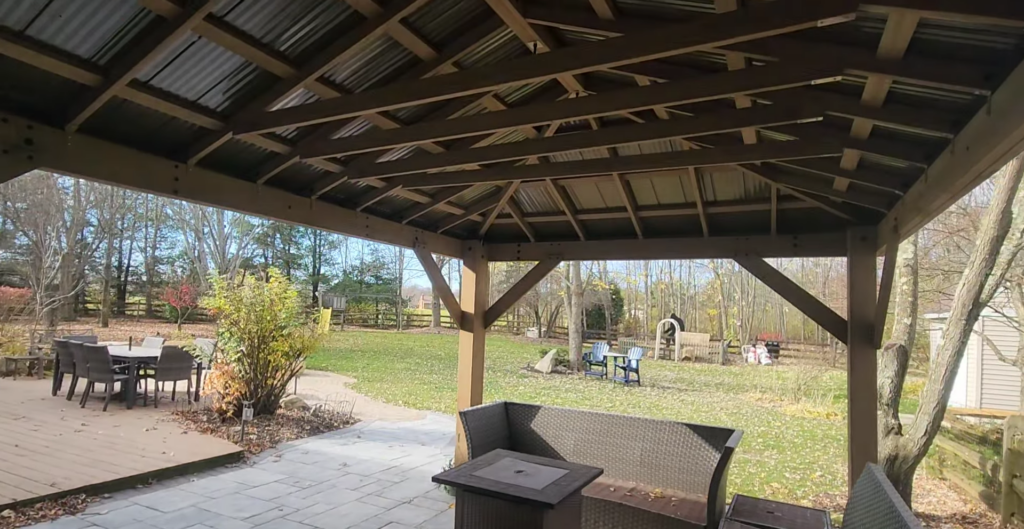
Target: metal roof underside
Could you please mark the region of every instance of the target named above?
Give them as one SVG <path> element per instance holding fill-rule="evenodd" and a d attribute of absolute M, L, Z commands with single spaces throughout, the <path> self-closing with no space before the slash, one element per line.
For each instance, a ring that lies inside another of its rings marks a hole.
<path fill-rule="evenodd" d="M 207 10 L 143 64 L 134 64 L 129 80 L 75 128 L 80 133 L 248 181 L 463 239 L 511 242 L 823 233 L 880 222 L 1024 57 L 1024 10 L 1007 6 L 1005 19 L 912 11 L 910 29 L 885 6 L 922 3 L 916 0 L 888 0 L 862 6 L 854 20 L 790 32 L 766 40 L 785 44 L 791 55 L 777 57 L 755 40 L 724 49 L 701 49 L 645 62 L 589 69 L 581 73 L 510 83 L 487 91 L 412 103 L 313 125 L 284 126 L 258 134 L 228 136 L 204 151 L 204 142 L 257 116 L 405 85 L 415 93 L 420 79 L 529 63 L 535 53 L 564 50 L 720 16 L 713 0 L 608 0 L 612 20 L 602 20 L 590 1 L 420 0 L 212 0 L 212 7 L 200 0 L 0 0 L 0 110 L 65 129 L 82 101 L 162 31 L 197 8 Z M 813 64 L 818 49 L 837 50 L 835 78 L 746 96 L 722 96 L 487 130 L 386 146 L 387 135 L 423 123 L 466 120 L 529 108 L 550 108 L 579 99 L 682 80 L 696 82 L 742 69 L 753 72 L 802 62 L 801 48 Z M 799 118 L 747 127 L 704 128 L 695 133 L 632 141 L 627 138 L 658 126 L 720 116 L 723 123 L 745 115 L 792 107 Z M 699 157 L 698 151 L 719 149 L 768 153 L 748 163 L 715 162 L 651 169 L 625 168 L 630 160 Z M 909 74 L 883 78 L 862 65 L 877 57 L 905 63 Z M 526 157 L 517 153 L 575 139 L 596 144 Z M 810 144 L 839 146 L 826 154 L 782 156 L 775 153 Z M 934 65 L 947 66 L 971 81 L 938 82 L 913 76 L 943 77 Z M 383 147 L 351 152 L 342 148 L 361 138 L 383 138 Z M 545 178 L 549 171 L 586 163 L 597 169 Z M 310 147 L 338 146 L 339 151 L 307 158 Z M 513 180 L 475 177 L 505 171 L 520 175 Z M 482 155 L 468 164 L 459 156 L 474 149 Z M 525 41 L 532 31 L 542 42 Z"/>

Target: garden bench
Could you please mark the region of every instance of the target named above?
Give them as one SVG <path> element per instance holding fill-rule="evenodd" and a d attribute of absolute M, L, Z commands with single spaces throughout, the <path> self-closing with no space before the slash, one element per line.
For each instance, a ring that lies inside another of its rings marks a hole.
<path fill-rule="evenodd" d="M 35 362 L 35 372 L 36 378 L 43 378 L 43 366 L 48 357 L 41 355 L 30 355 L 8 356 L 0 357 L 3 367 L 0 375 L 6 376 L 9 373 L 13 373 L 13 379 L 17 379 L 19 364 L 26 364 L 26 373 L 32 373 L 27 369 L 31 362 Z M 13 370 L 10 368 L 13 363 Z"/>
<path fill-rule="evenodd" d="M 631 527 L 717 528 L 724 513 L 728 469 L 732 455 L 742 436 L 739 430 L 591 411 L 509 402 L 497 402 L 463 410 L 460 414 L 465 433 L 469 459 L 473 459 L 498 448 L 601 468 L 605 474 L 582 492 L 582 528 Z M 631 487 L 639 494 L 654 493 L 676 498 L 675 506 L 646 501 L 636 502 L 632 494 L 626 495 L 623 487 Z"/>

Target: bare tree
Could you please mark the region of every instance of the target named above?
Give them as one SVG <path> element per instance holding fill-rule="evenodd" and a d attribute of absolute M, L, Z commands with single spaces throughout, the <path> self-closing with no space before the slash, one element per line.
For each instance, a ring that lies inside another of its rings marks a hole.
<path fill-rule="evenodd" d="M 914 475 L 939 429 L 970 334 L 981 312 L 995 294 L 1024 243 L 1024 198 L 1017 197 L 1024 169 L 1024 154 L 1010 162 L 997 177 L 996 188 L 975 237 L 975 247 L 960 278 L 945 329 L 937 349 L 915 418 L 905 430 L 899 419 L 899 403 L 910 349 L 914 316 L 912 312 L 895 323 L 903 328 L 884 347 L 879 376 L 880 440 L 879 445 L 880 461 L 887 476 L 907 503 L 911 503 Z M 912 303 L 915 292 L 912 275 L 916 266 L 907 257 L 900 264 L 900 286 L 897 290 L 897 312 L 918 310 Z"/>

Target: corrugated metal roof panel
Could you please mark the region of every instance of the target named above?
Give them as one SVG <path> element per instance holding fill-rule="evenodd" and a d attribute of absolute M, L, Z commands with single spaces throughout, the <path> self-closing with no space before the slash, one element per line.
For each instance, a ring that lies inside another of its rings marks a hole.
<path fill-rule="evenodd" d="M 48 4 L 50 0 L 0 0 L 0 26 L 4 26 L 18 32 L 24 31 L 28 26 Z"/>
<path fill-rule="evenodd" d="M 561 212 L 560 208 L 555 201 L 550 192 L 545 186 L 521 186 L 516 192 L 515 197 L 518 203 L 525 214 L 535 214 L 544 213 Z"/>
<path fill-rule="evenodd" d="M 704 200 L 710 202 L 737 200 L 750 200 L 770 197 L 770 186 L 766 183 L 759 179 L 751 177 L 738 170 L 731 170 L 720 167 L 710 169 L 700 168 L 698 174 L 702 188 Z"/>
<path fill-rule="evenodd" d="M 223 3 L 214 13 L 223 18 L 226 22 L 250 35 L 293 60 L 301 63 L 308 56 L 323 47 L 332 35 L 342 34 L 357 25 L 365 19 L 346 2 L 340 1 L 306 0 L 234 0 Z"/>
<path fill-rule="evenodd" d="M 457 64 L 460 69 L 467 69 L 476 68 L 528 55 L 529 51 L 509 28 L 504 31 L 494 34 L 492 38 L 481 43 L 463 57 Z"/>
<path fill-rule="evenodd" d="M 435 47 L 441 47 L 458 36 L 460 30 L 492 13 L 485 2 L 478 0 L 433 0 L 407 18 L 405 22 L 420 36 Z"/>
<path fill-rule="evenodd" d="M 180 120 L 123 99 L 113 98 L 101 107 L 87 120 L 80 129 L 82 133 L 102 138 L 143 151 L 166 157 L 176 157 L 191 144 L 199 139 L 206 131 L 193 124 Z"/>
<path fill-rule="evenodd" d="M 232 138 L 203 158 L 199 163 L 204 167 L 240 178 L 249 181 L 255 181 L 258 171 L 262 166 L 278 154 L 235 138 Z"/>
<path fill-rule="evenodd" d="M 4 55 L 0 54 L 0 108 L 59 127 L 63 127 L 67 118 L 66 105 L 80 97 L 88 88 L 73 81 L 55 75 Z M 53 104 L 60 101 L 65 104 Z"/>
<path fill-rule="evenodd" d="M 384 84 L 396 77 L 406 70 L 419 62 L 419 58 L 395 40 L 386 35 L 382 35 L 367 44 L 350 60 L 339 64 L 326 73 L 325 77 L 342 86 L 349 92 L 361 92 Z"/>
<path fill-rule="evenodd" d="M 616 4 L 624 14 L 659 18 L 664 17 L 685 19 L 688 12 L 693 11 L 712 13 L 716 12 L 714 0 L 616 0 Z"/>
<path fill-rule="evenodd" d="M 41 2 L 22 2 L 18 0 L 5 0 L 0 8 L 0 20 L 4 20 L 4 24 L 22 31 L 29 36 L 101 65 L 105 64 L 152 23 L 156 21 L 157 16 L 133 0 L 106 0 L 102 1 L 74 0 L 49 0 L 41 10 L 36 10 L 31 19 L 26 17 Z M 26 4 L 19 7 L 13 4 Z"/>
<path fill-rule="evenodd" d="M 173 46 L 160 59 L 141 71 L 137 77 L 150 85 L 223 114 L 231 114 L 257 95 L 272 86 L 277 77 L 208 40 L 190 34 Z"/>

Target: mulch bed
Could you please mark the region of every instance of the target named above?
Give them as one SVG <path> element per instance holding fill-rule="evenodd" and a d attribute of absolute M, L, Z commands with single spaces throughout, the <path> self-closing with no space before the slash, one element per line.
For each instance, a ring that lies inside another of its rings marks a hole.
<path fill-rule="evenodd" d="M 58 499 L 45 501 L 25 507 L 14 509 L 10 509 L 0 512 L 0 529 L 12 529 L 53 520 L 63 516 L 79 514 L 87 509 L 91 503 L 98 501 L 99 497 L 91 497 L 83 494 L 79 494 Z"/>
<path fill-rule="evenodd" d="M 286 442 L 330 432 L 349 426 L 357 421 L 349 416 L 328 412 L 308 412 L 280 410 L 276 414 L 258 416 L 246 426 L 245 441 L 240 440 L 240 420 L 233 418 L 222 418 L 210 410 L 186 410 L 174 412 L 173 417 L 187 430 L 210 435 L 235 443 L 245 450 L 246 455 L 252 456 Z"/>

